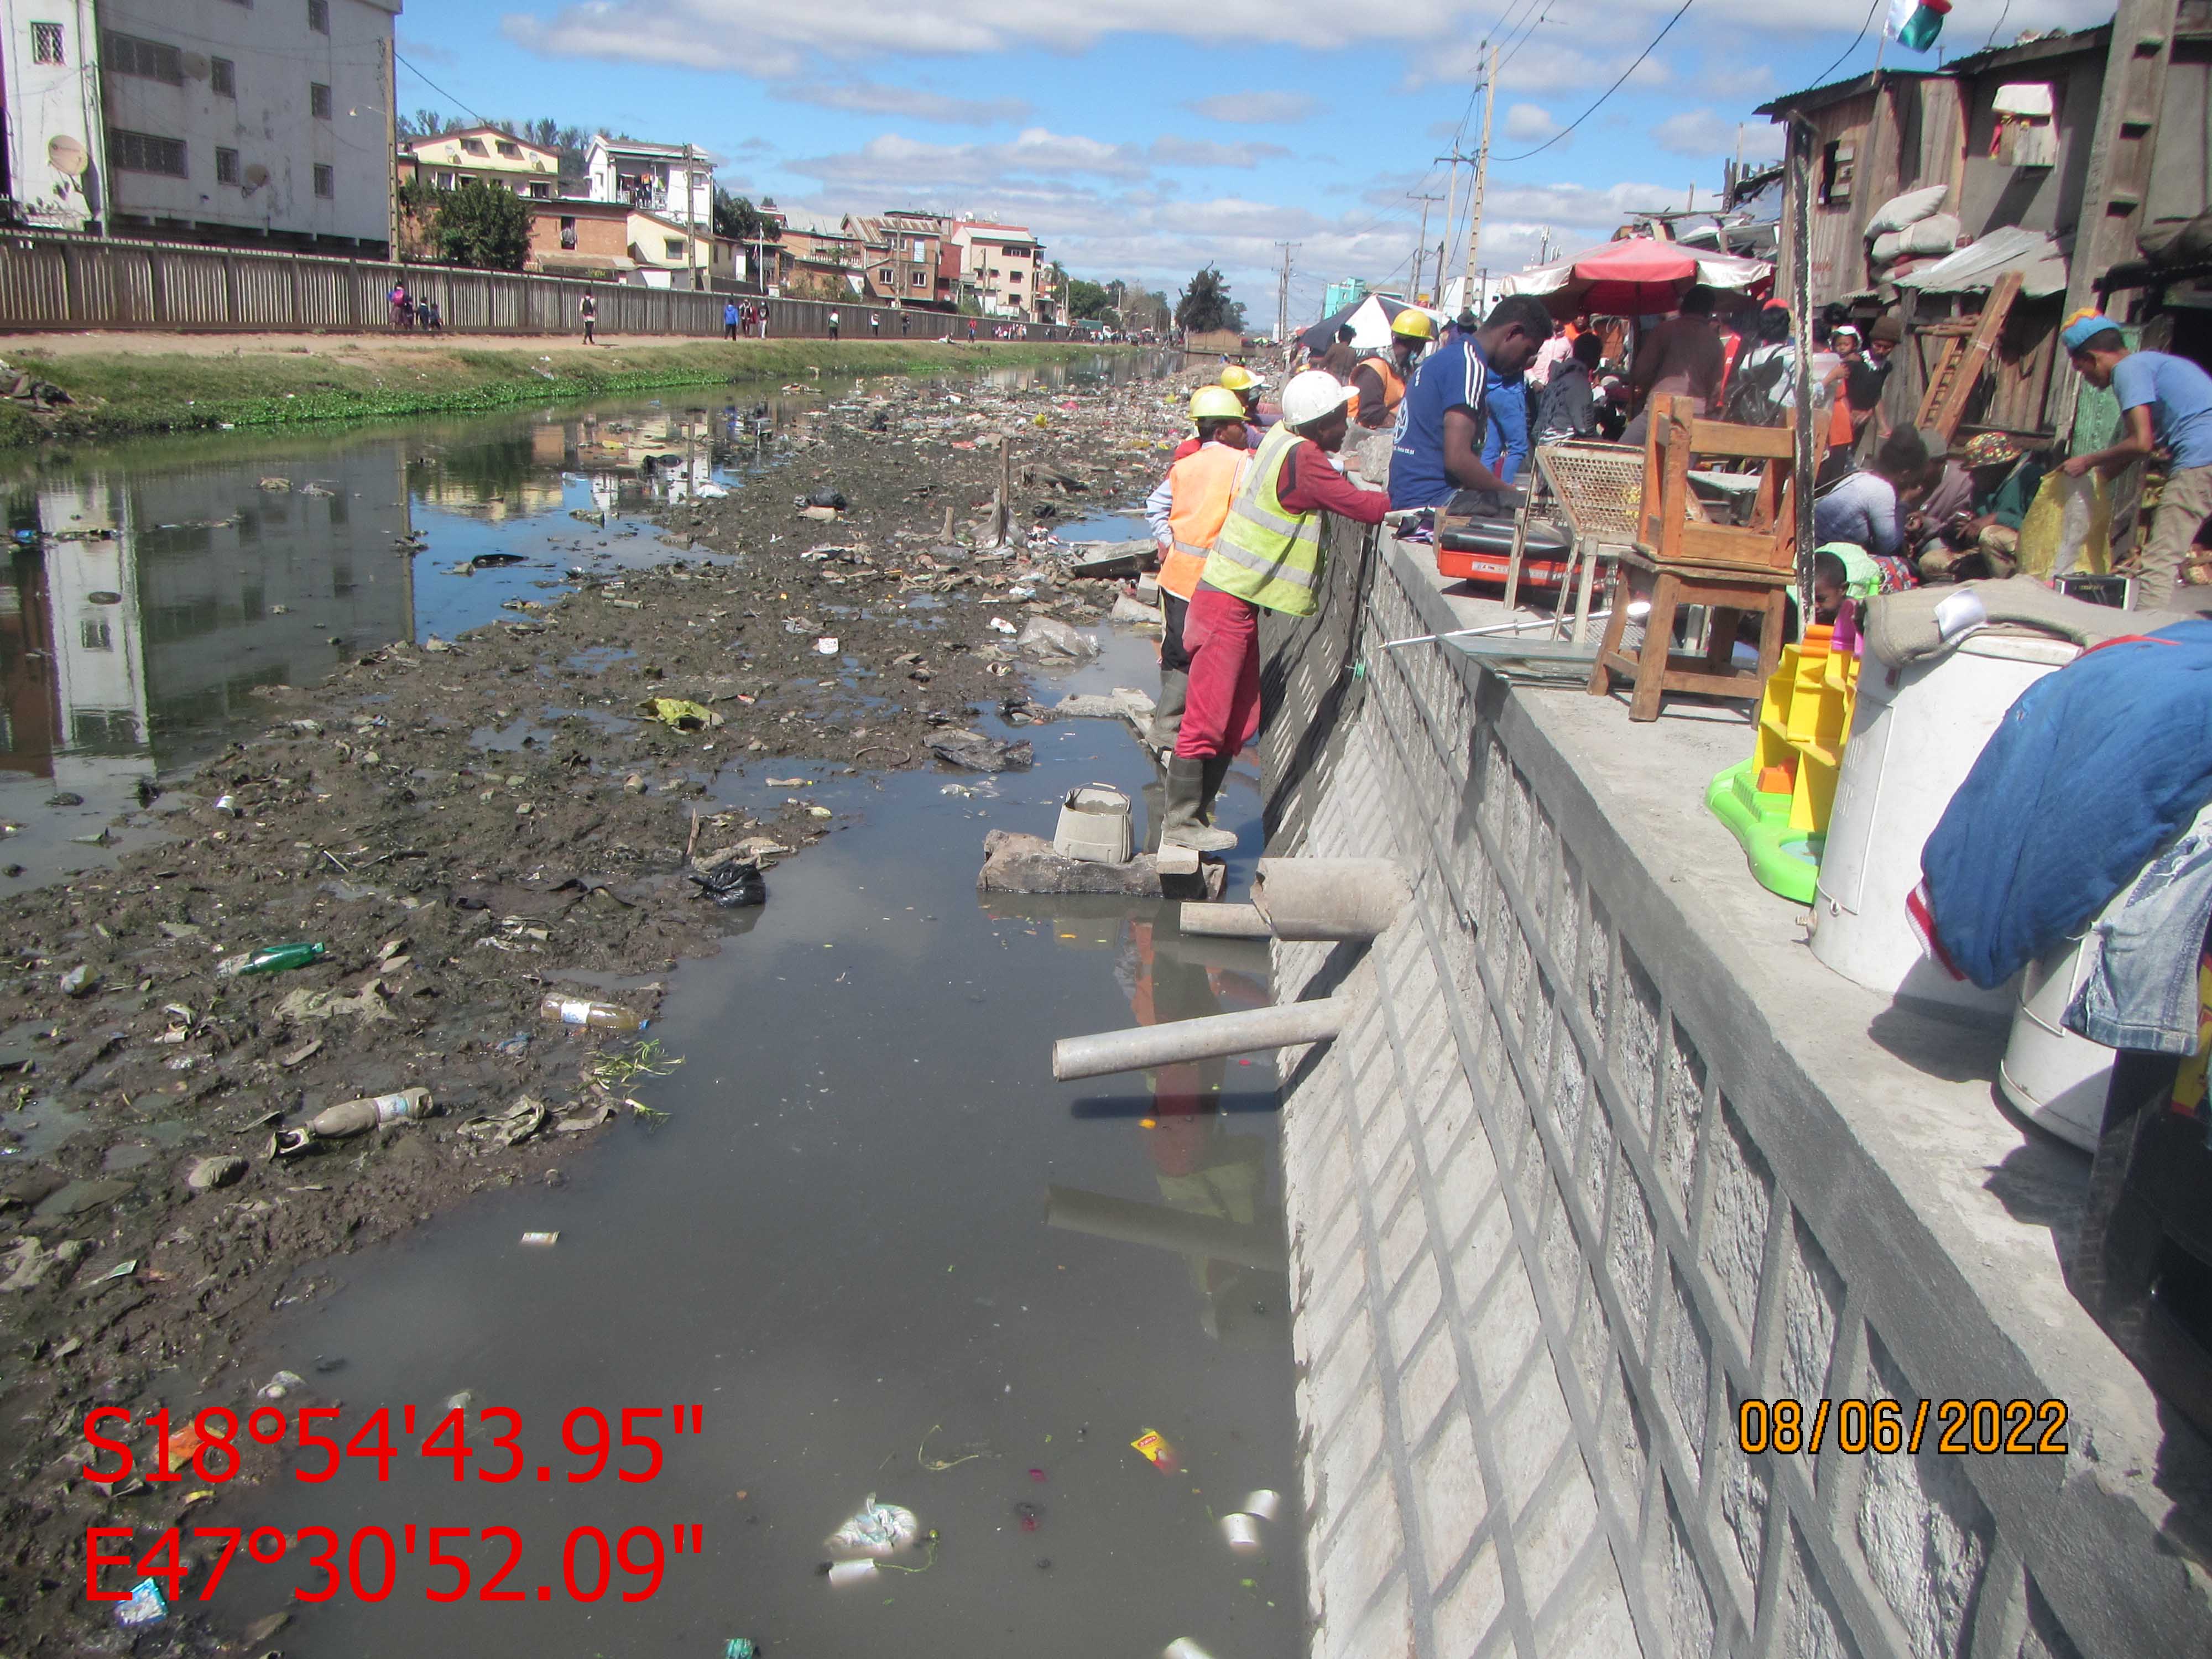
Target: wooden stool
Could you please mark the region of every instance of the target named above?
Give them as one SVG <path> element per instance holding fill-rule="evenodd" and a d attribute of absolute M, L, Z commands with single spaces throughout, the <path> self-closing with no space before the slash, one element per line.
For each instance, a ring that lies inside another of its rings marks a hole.
<path fill-rule="evenodd" d="M 1744 567 L 1712 567 L 1657 562 L 1638 552 L 1622 551 L 1617 557 L 1610 616 L 1587 689 L 1592 696 L 1610 696 L 1615 672 L 1633 678 L 1630 717 L 1637 722 L 1656 720 L 1665 692 L 1690 692 L 1736 698 L 1758 698 L 1778 665 L 1791 580 L 1790 573 Z M 1708 647 L 1702 656 L 1673 653 L 1671 641 L 1676 612 L 1682 605 L 1703 605 L 1711 609 Z M 1755 671 L 1731 666 L 1738 617 L 1749 612 L 1761 615 L 1759 662 Z M 1640 596 L 1650 601 L 1642 648 L 1632 657 L 1620 649 L 1630 601 Z"/>

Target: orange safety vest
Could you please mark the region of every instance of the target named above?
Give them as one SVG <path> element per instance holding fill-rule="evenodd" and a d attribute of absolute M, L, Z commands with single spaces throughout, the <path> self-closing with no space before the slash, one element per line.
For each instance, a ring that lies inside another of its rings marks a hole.
<path fill-rule="evenodd" d="M 1364 357 L 1355 366 L 1355 374 L 1359 368 L 1371 368 L 1376 370 L 1382 384 L 1386 416 L 1395 413 L 1404 396 L 1407 383 L 1398 371 L 1393 357 L 1387 353 Z M 1360 413 L 1361 396 L 1356 392 L 1347 407 L 1347 419 L 1357 424 Z"/>
<path fill-rule="evenodd" d="M 1212 441 L 1174 464 L 1169 474 L 1173 501 L 1168 519 L 1173 542 L 1156 580 L 1163 590 L 1187 602 L 1193 596 L 1206 562 L 1222 528 L 1249 459 L 1248 453 Z"/>

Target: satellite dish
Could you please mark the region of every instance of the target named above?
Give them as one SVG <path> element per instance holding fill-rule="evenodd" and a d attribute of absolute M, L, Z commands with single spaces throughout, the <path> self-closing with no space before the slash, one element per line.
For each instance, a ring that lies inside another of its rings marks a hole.
<path fill-rule="evenodd" d="M 209 79 L 211 73 L 211 64 L 209 56 L 195 52 L 186 52 L 182 55 L 182 69 L 186 76 L 196 81 Z"/>
<path fill-rule="evenodd" d="M 257 189 L 267 184 L 270 177 L 268 168 L 262 164 L 255 163 L 248 166 L 244 169 L 243 180 L 246 187 Z"/>
<path fill-rule="evenodd" d="M 89 165 L 89 154 L 81 140 L 68 135 L 58 135 L 50 140 L 47 150 L 49 163 L 58 172 L 72 177 L 82 175 Z"/>

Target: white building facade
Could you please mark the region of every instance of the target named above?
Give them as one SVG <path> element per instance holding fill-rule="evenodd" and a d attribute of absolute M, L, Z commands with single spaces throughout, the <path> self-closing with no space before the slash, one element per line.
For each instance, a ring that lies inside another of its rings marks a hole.
<path fill-rule="evenodd" d="M 705 151 L 692 144 L 672 145 L 612 138 L 599 133 L 591 139 L 585 157 L 588 197 L 598 201 L 623 203 L 705 234 L 713 232 L 714 168 Z"/>
<path fill-rule="evenodd" d="M 985 315 L 1029 321 L 1051 321 L 1050 282 L 1040 243 L 1025 228 L 967 219 L 956 221 L 952 239 L 962 252 L 961 275 Z"/>
<path fill-rule="evenodd" d="M 27 222 L 199 241 L 382 252 L 392 238 L 393 35 L 399 0 L 0 0 L 9 194 Z"/>

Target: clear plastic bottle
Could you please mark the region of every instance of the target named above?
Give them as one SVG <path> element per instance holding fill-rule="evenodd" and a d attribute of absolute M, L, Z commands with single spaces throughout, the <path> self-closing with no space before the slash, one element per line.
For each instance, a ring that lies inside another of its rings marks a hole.
<path fill-rule="evenodd" d="M 317 1138 L 337 1139 L 360 1133 L 390 1123 L 422 1121 L 434 1113 L 433 1101 L 428 1089 L 416 1087 L 375 1097 L 356 1098 L 329 1107 L 313 1119 L 308 1127 Z"/>
<path fill-rule="evenodd" d="M 542 1000 L 538 1009 L 542 1017 L 571 1025 L 618 1031 L 630 1031 L 642 1029 L 647 1022 L 634 1012 L 612 1004 L 591 1000 L 550 994 Z"/>

